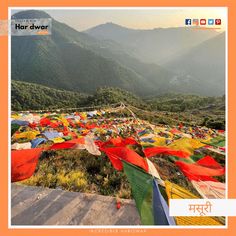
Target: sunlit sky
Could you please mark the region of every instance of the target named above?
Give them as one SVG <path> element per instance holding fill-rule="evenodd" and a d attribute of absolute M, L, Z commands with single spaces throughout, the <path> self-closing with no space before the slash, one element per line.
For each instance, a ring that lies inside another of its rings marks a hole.
<path fill-rule="evenodd" d="M 203 7 L 201 8 L 142 8 L 137 8 L 133 9 L 129 8 L 120 8 L 116 9 L 112 8 L 90 9 L 86 8 L 82 9 L 42 9 L 45 11 L 58 21 L 65 23 L 78 30 L 78 31 L 82 31 L 100 24 L 110 22 L 124 26 L 129 28 L 138 29 L 146 29 L 176 27 L 181 27 L 185 26 L 185 18 L 195 19 L 216 19 L 220 18 L 222 22 L 221 31 L 226 30 L 227 20 L 227 8 L 221 7 Z M 17 12 L 14 9 L 13 13 Z"/>

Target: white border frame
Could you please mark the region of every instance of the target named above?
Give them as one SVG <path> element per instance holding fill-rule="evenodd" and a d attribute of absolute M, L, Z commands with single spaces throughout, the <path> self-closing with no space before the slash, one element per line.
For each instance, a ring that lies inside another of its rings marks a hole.
<path fill-rule="evenodd" d="M 79 10 L 145 10 L 153 10 L 186 9 L 219 8 L 225 9 L 226 13 L 225 36 L 225 101 L 226 106 L 225 110 L 226 126 L 225 132 L 226 140 L 226 159 L 225 164 L 226 172 L 225 176 L 226 182 L 226 200 L 228 197 L 228 7 L 211 6 L 209 7 L 8 7 L 8 19 L 10 23 L 11 17 L 11 11 L 14 10 Z M 225 226 L 160 226 L 130 225 L 131 226 L 121 225 L 116 226 L 114 225 L 104 225 L 100 226 L 92 225 L 41 225 L 32 226 L 34 225 L 12 225 L 11 222 L 11 158 L 8 158 L 8 228 L 11 229 L 87 229 L 96 230 L 103 229 L 104 233 L 111 232 L 112 234 L 112 229 L 126 229 L 126 230 L 130 229 L 131 231 L 136 229 L 138 234 L 138 230 L 155 229 L 228 229 L 228 217 L 225 217 Z M 11 118 L 11 32 L 9 32 L 8 37 L 8 107 L 8 122 Z M 10 157 L 11 151 L 11 124 L 9 121 L 8 124 L 8 157 Z"/>

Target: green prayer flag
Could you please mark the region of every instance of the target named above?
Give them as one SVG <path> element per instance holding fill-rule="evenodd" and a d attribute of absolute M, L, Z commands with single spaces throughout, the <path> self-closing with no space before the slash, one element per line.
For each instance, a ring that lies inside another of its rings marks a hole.
<path fill-rule="evenodd" d="M 124 171 L 127 177 L 132 189 L 132 193 L 135 200 L 138 211 L 143 225 L 154 225 L 154 219 L 152 206 L 153 196 L 153 177 L 143 171 L 139 168 L 131 164 L 124 161 L 122 161 L 123 163 Z"/>

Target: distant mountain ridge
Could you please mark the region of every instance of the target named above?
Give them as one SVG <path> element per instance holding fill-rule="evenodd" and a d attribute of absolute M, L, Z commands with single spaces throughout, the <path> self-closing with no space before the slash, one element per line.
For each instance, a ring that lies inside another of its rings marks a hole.
<path fill-rule="evenodd" d="M 147 63 L 151 63 L 162 64 L 167 61 L 181 51 L 186 50 L 192 47 L 197 45 L 202 42 L 215 36 L 220 33 L 213 30 L 196 30 L 193 28 L 184 27 L 172 28 L 166 28 L 144 29 L 131 29 L 112 23 L 106 23 L 94 27 L 85 31 L 84 32 L 98 39 L 103 40 L 112 40 L 119 43 L 123 46 L 130 49 L 129 52 L 133 56 L 142 61 Z"/>
<path fill-rule="evenodd" d="M 170 92 L 175 92 L 192 94 L 213 95 L 222 95 L 222 91 L 221 86 L 224 81 L 224 75 L 219 77 L 217 87 L 212 81 L 205 86 L 204 78 L 204 73 L 202 73 L 202 80 L 188 73 L 180 73 L 173 68 L 170 64 L 162 62 L 162 66 L 145 59 L 146 53 L 141 60 L 135 51 L 133 46 L 139 45 L 141 39 L 146 39 L 146 46 L 140 49 L 140 53 L 146 49 L 150 50 L 152 46 L 149 41 L 156 41 L 157 47 L 152 50 L 158 59 L 162 58 L 167 53 L 166 57 L 174 52 L 178 51 L 177 56 L 182 55 L 179 51 L 189 52 L 200 44 L 208 41 L 204 39 L 214 38 L 216 32 L 203 32 L 196 36 L 197 32 L 184 29 L 169 29 L 139 30 L 134 30 L 118 26 L 110 23 L 109 27 L 114 31 L 114 34 L 108 34 L 108 38 L 102 39 L 94 35 L 94 28 L 84 32 L 79 32 L 72 28 L 64 24 L 52 19 L 52 36 L 30 36 L 12 37 L 11 54 L 12 52 L 12 80 L 24 81 L 44 85 L 53 88 L 62 89 L 92 94 L 100 87 L 106 86 L 120 88 L 131 92 L 140 96 L 153 96 Z M 16 13 L 12 18 L 46 18 L 50 17 L 46 12 L 35 10 L 31 10 Z M 137 41 L 133 41 L 133 45 L 125 44 L 120 40 L 123 33 L 128 39 L 128 35 L 139 34 L 143 35 L 146 31 L 147 35 L 137 38 Z M 170 32 L 175 34 L 178 40 L 172 45 L 173 36 L 166 37 Z M 181 38 L 188 44 L 177 48 L 176 46 L 180 45 Z M 168 43 L 164 42 L 164 37 L 171 40 Z M 156 37 L 149 39 L 153 34 Z M 207 54 L 208 47 L 204 48 Z M 171 45 L 175 48 L 168 49 Z M 100 30 L 102 26 L 96 26 Z M 207 87 L 207 91 L 203 89 L 203 87 Z"/>
<path fill-rule="evenodd" d="M 221 94 L 225 94 L 225 65 L 225 35 L 226 34 L 222 33 L 210 39 L 185 52 L 167 63 L 164 66 L 177 73 L 198 81 L 199 84 L 202 90 L 202 94 L 215 95 L 211 89 L 212 85 L 216 91 Z M 203 84 L 205 86 L 201 86 Z"/>

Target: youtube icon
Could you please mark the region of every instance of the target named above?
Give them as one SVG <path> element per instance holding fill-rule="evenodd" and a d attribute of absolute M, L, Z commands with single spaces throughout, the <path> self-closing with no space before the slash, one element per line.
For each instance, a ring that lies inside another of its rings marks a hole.
<path fill-rule="evenodd" d="M 200 25 L 206 25 L 206 19 L 200 19 Z"/>

